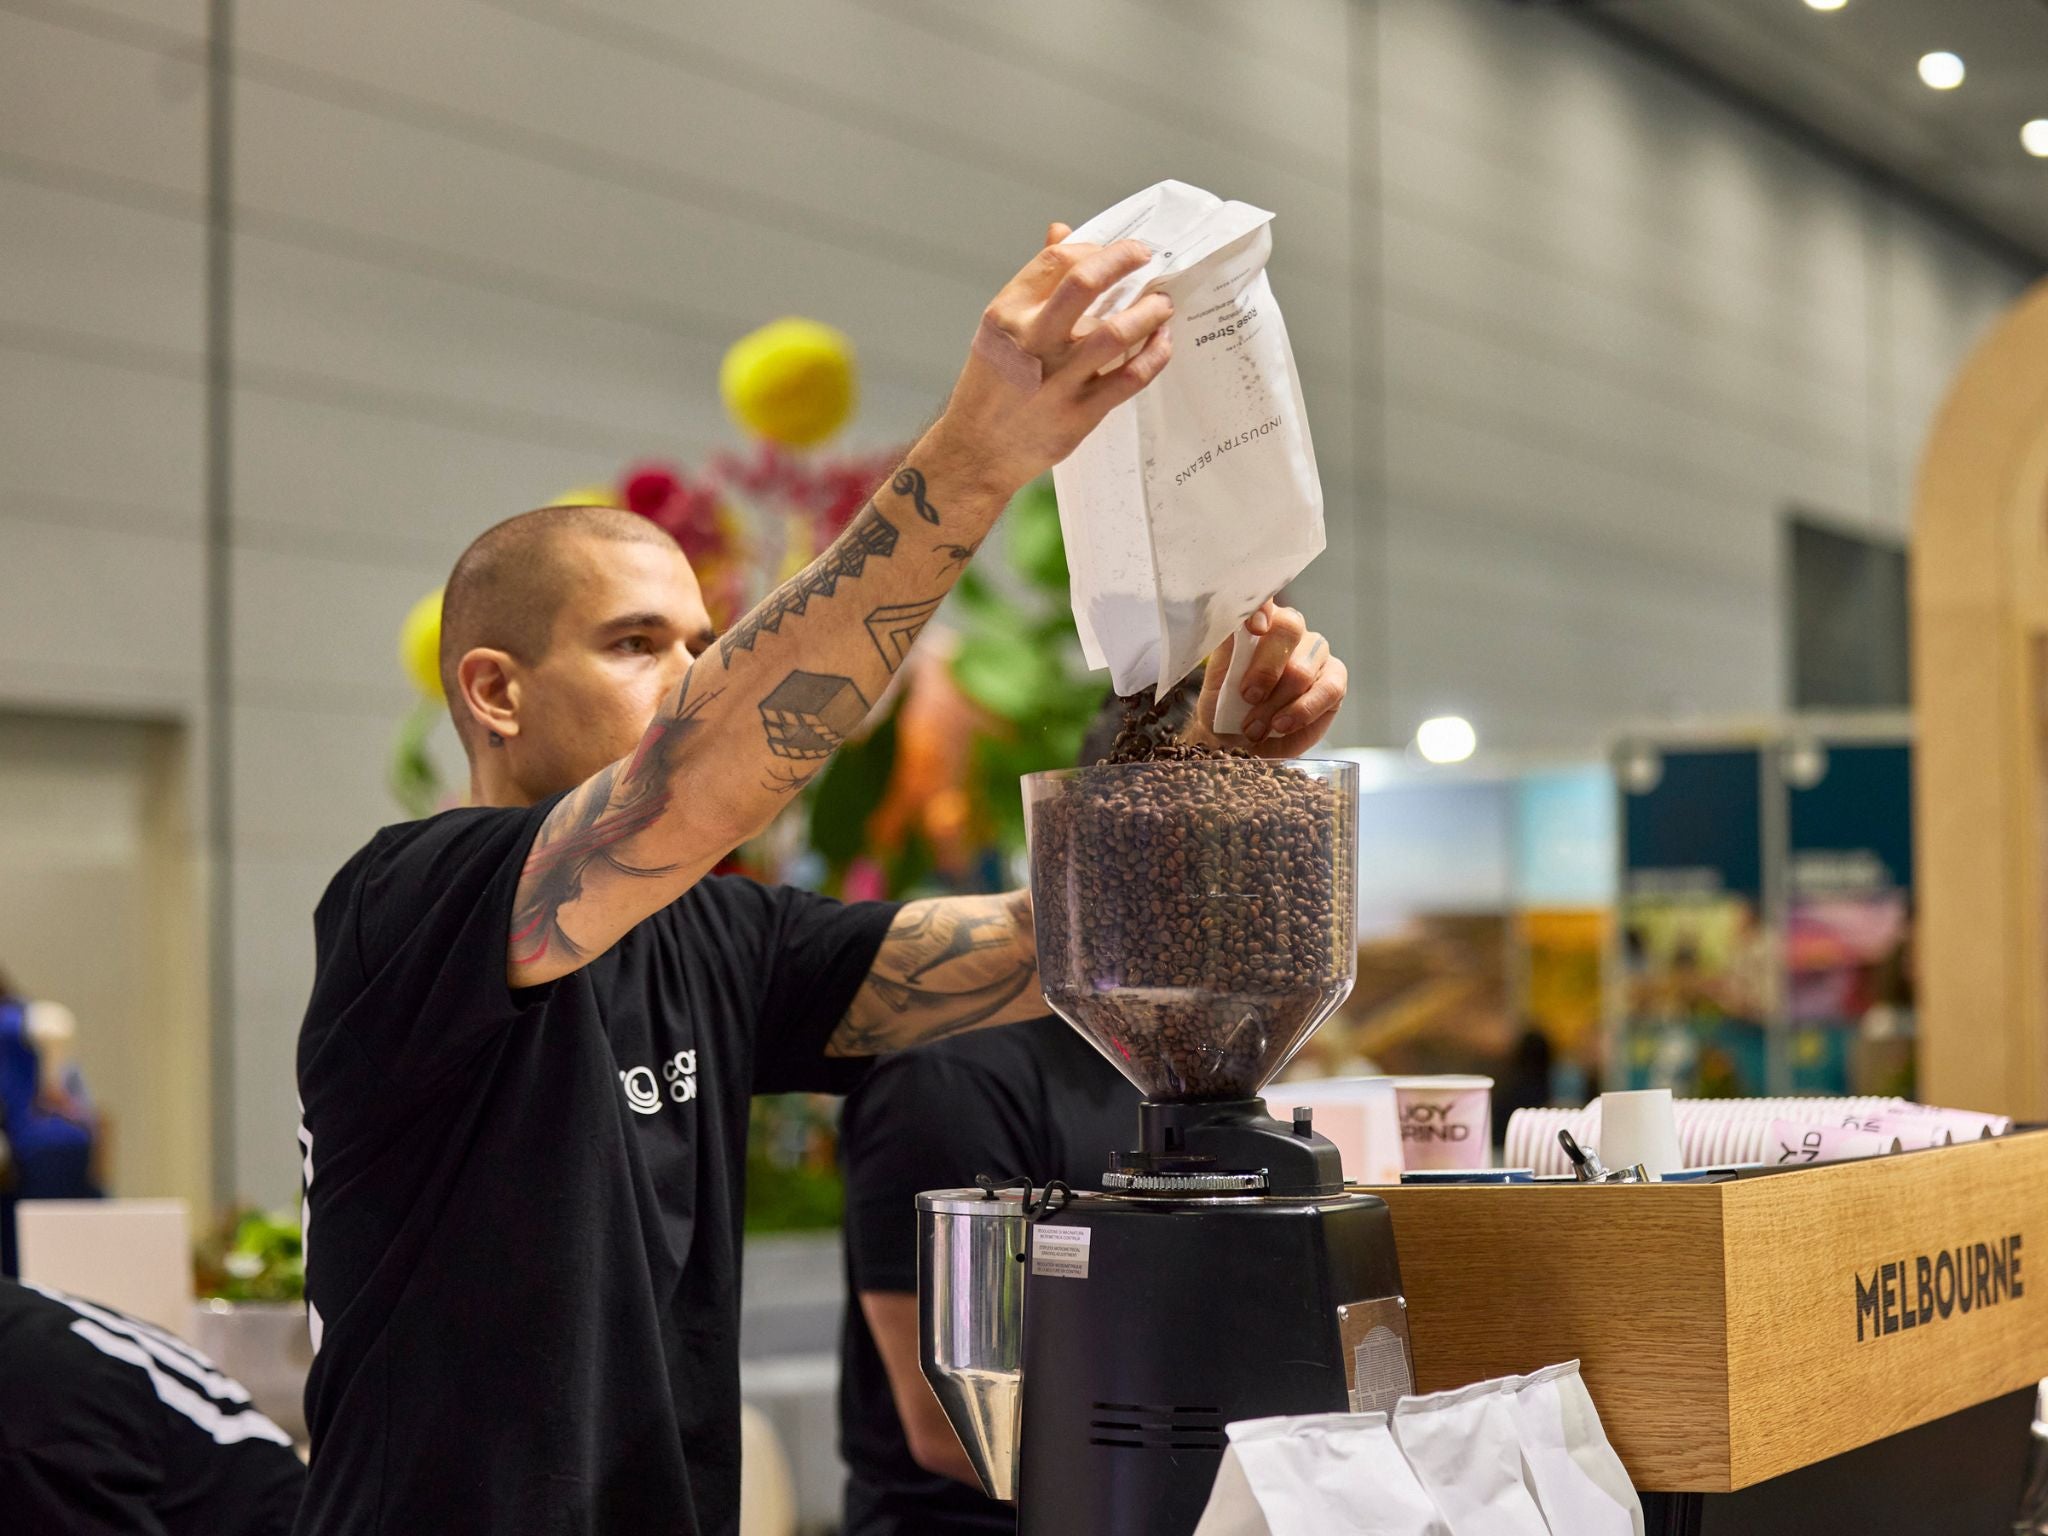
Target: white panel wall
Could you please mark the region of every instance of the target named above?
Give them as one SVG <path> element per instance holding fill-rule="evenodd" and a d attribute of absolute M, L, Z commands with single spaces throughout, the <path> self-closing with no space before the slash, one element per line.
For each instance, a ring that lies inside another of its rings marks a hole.
<path fill-rule="evenodd" d="M 203 698 L 202 524 L 204 79 L 193 52 L 204 5 L 188 0 L 149 8 L 156 21 L 138 25 L 112 12 L 53 2 L 0 9 L 0 467 L 0 703 L 124 709 L 161 716 L 190 715 Z"/>
<path fill-rule="evenodd" d="M 2024 277 L 1920 214 L 1550 11 L 1485 0 L 998 0 L 776 0 L 682 7 L 665 0 L 240 0 L 236 7 L 233 465 L 236 1185 L 265 1201 L 292 1193 L 290 1051 L 310 967 L 310 910 L 329 871 L 394 811 L 381 778 L 390 732 L 410 699 L 390 653 L 398 619 L 483 525 L 647 453 L 694 456 L 730 440 L 713 388 L 721 348 L 763 317 L 805 312 L 848 329 L 863 357 L 863 443 L 907 437 L 942 399 L 979 305 L 1057 217 L 1073 221 L 1168 174 L 1278 210 L 1274 280 L 1296 340 L 1329 501 L 1331 550 L 1300 584 L 1301 600 L 1354 665 L 1351 741 L 1399 740 L 1425 713 L 1461 708 L 1500 746 L 1586 747 L 1618 717 L 1769 709 L 1778 696 L 1777 521 L 1791 503 L 1898 532 L 1924 421 L 1957 357 Z M 0 0 L 0 628 L 0 699 L 198 708 L 202 650 L 203 0 Z"/>
<path fill-rule="evenodd" d="M 1619 719 L 1767 711 L 1781 703 L 1780 518 L 1794 504 L 1895 534 L 1904 530 L 1912 469 L 1928 417 L 1957 359 L 2025 279 L 1804 148 L 1553 14 L 1481 0 L 1394 0 L 1379 7 L 1386 419 L 1386 555 L 1388 735 L 1398 740 L 1423 717 L 1455 708 L 1476 720 L 1484 740 L 1521 747 L 1588 749 Z"/>

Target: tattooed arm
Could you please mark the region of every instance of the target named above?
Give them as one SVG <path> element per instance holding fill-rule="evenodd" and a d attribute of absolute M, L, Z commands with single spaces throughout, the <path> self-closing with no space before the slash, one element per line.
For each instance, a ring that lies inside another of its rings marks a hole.
<path fill-rule="evenodd" d="M 1002 895 L 929 899 L 905 905 L 889 928 L 868 978 L 828 1043 L 827 1055 L 850 1056 L 881 1054 L 976 1028 L 1030 1019 L 1046 1012 L 1038 981 L 1031 907 L 1028 891 Z"/>
<path fill-rule="evenodd" d="M 733 626 L 661 703 L 635 752 L 599 772 L 555 804 L 535 839 L 515 898 L 507 976 L 514 987 L 538 984 L 576 970 L 704 876 L 724 855 L 760 830 L 860 723 L 1012 494 L 1075 448 L 1103 416 L 1154 378 L 1168 358 L 1170 302 L 1154 294 L 1097 321 L 1082 318 L 1092 300 L 1150 258 L 1143 245 L 1049 245 L 989 304 L 946 409 L 883 488 L 830 548 Z M 916 995 L 994 964 L 994 944 L 921 972 L 916 958 L 877 979 L 895 988 L 897 1022 L 923 1016 Z M 999 991 L 1007 984 L 991 970 L 985 983 Z M 1027 993 L 1028 966 L 1012 997 Z"/>

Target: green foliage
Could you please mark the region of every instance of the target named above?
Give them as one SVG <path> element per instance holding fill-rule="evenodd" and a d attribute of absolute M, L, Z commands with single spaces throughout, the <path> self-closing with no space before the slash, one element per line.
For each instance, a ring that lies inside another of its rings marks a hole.
<path fill-rule="evenodd" d="M 843 1189 L 836 1165 L 837 1100 L 814 1094 L 759 1096 L 753 1100 L 749 1125 L 744 1223 L 748 1232 L 819 1230 L 838 1227 L 843 1209 Z"/>
<path fill-rule="evenodd" d="M 442 791 L 440 775 L 429 750 L 429 736 L 445 710 L 440 701 L 422 699 L 416 703 L 397 731 L 390 768 L 390 787 L 394 796 L 409 816 L 418 819 L 433 814 Z"/>
<path fill-rule="evenodd" d="M 196 1288 L 199 1295 L 234 1301 L 277 1302 L 302 1300 L 304 1295 L 304 1262 L 300 1226 L 292 1216 L 248 1210 L 233 1213 L 199 1246 L 195 1256 Z"/>
<path fill-rule="evenodd" d="M 838 750 L 807 792 L 809 807 L 808 838 L 812 849 L 824 858 L 835 882 L 844 877 L 847 865 L 864 851 L 867 822 L 884 798 L 896 757 L 897 723 L 893 710 L 866 739 L 848 742 Z"/>

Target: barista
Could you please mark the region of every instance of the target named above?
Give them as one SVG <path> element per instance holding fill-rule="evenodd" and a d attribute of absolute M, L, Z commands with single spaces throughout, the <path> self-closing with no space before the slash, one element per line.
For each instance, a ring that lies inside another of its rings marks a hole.
<path fill-rule="evenodd" d="M 1094 321 L 1088 306 L 1151 254 L 1123 243 L 1049 246 L 990 303 L 945 412 L 835 544 L 723 635 L 715 635 L 681 549 L 645 519 L 594 507 L 533 512 L 487 531 L 459 560 L 444 595 L 441 677 L 471 769 L 471 807 L 384 831 L 342 868 L 316 912 L 316 980 L 299 1042 L 309 1315 L 317 1352 L 306 1395 L 314 1448 L 301 1534 L 733 1530 L 739 1517 L 738 1270 L 748 1095 L 758 1091 L 844 1091 L 863 1077 L 867 1057 L 1042 1011 L 1026 894 L 850 906 L 707 872 L 774 817 L 869 710 L 1013 492 L 1068 453 L 1167 364 L 1171 302 L 1156 294 Z M 1344 669 L 1292 614 L 1267 612 L 1246 691 L 1265 753 L 1286 757 L 1320 736 L 1345 692 Z"/>

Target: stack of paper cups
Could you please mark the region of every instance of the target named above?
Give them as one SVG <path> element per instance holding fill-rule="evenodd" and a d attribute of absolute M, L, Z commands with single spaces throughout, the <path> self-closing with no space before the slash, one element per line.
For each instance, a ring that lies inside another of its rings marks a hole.
<path fill-rule="evenodd" d="M 1774 1121 L 1840 1125 L 1855 1124 L 1903 1110 L 1903 1100 L 1885 1097 L 1786 1097 L 1733 1100 L 1673 1100 L 1671 1108 L 1679 1143 L 1680 1168 L 1737 1166 L 1762 1162 Z M 1603 1099 L 1581 1109 L 1525 1109 L 1510 1117 L 1504 1139 L 1504 1165 L 1511 1167 L 1530 1167 L 1540 1176 L 1572 1172 L 1556 1135 L 1563 1128 L 1612 1167 L 1622 1163 L 1603 1140 Z M 1617 1094 L 1602 1096 L 1606 1101 L 1623 1098 Z"/>

